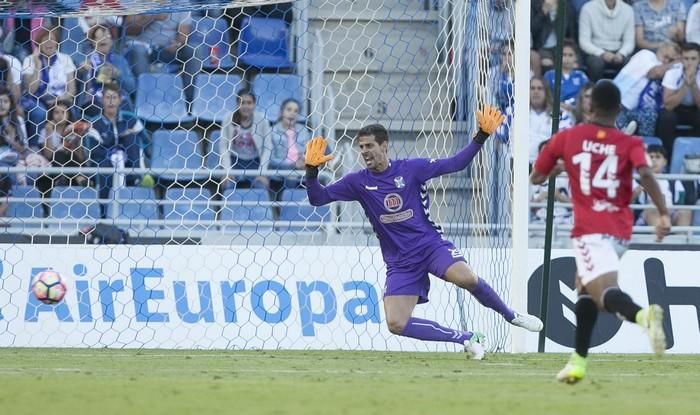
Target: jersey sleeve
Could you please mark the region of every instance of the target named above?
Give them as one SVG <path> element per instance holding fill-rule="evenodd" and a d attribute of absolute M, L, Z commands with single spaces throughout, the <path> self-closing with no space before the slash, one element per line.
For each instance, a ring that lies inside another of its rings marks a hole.
<path fill-rule="evenodd" d="M 424 182 L 432 178 L 464 170 L 471 162 L 483 145 L 472 140 L 469 144 L 451 157 L 440 159 L 430 159 L 424 158 L 410 159 L 406 161 L 410 169 L 420 183 Z"/>
<path fill-rule="evenodd" d="M 357 200 L 357 196 L 352 183 L 357 176 L 354 174 L 350 174 L 325 187 L 321 185 L 317 178 L 307 179 L 305 183 L 310 203 L 315 206 L 321 206 L 336 201 L 350 201 Z"/>
<path fill-rule="evenodd" d="M 539 154 L 535 163 L 534 170 L 546 176 L 549 175 L 559 159 L 563 157 L 563 152 L 562 145 L 565 138 L 562 137 L 564 133 L 558 133 L 552 137 Z"/>
<path fill-rule="evenodd" d="M 649 166 L 648 158 L 647 157 L 644 146 L 643 141 L 639 139 L 635 139 L 630 149 L 630 159 L 635 169 L 638 169 L 642 167 Z"/>

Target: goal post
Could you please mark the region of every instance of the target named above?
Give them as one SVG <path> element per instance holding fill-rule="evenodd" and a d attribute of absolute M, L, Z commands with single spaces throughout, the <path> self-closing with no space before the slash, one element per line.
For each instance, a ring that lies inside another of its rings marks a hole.
<path fill-rule="evenodd" d="M 3 28 L 13 28 L 14 41 L 1 34 L 4 59 L 21 76 L 10 96 L 22 109 L 7 120 L 17 126 L 24 147 L 8 148 L 17 157 L 0 166 L 8 185 L 1 237 L 0 310 L 0 346 L 259 349 L 457 350 L 454 345 L 423 343 L 391 335 L 385 326 L 382 298 L 385 271 L 378 243 L 359 205 L 345 202 L 315 209 L 306 198 L 299 161 L 305 141 L 315 135 L 328 136 L 335 158 L 321 173 L 326 183 L 362 167 L 354 138 L 361 126 L 377 122 L 389 128 L 391 158 L 448 157 L 467 144 L 477 128 L 474 112 L 486 105 L 496 105 L 508 115 L 505 124 L 465 171 L 427 182 L 431 217 L 464 254 L 472 268 L 520 311 L 526 309 L 527 253 L 526 132 L 526 89 L 529 1 L 396 0 L 328 0 L 204 2 L 194 1 L 118 1 L 45 3 L 43 8 L 14 9 L 0 5 Z M 481 306 L 469 294 L 433 277 L 429 304 L 418 306 L 416 314 L 448 326 L 486 332 L 490 351 L 524 351 L 526 343 L 498 314 Z M 39 303 L 30 293 L 31 278 L 48 267 L 60 272 L 69 284 L 65 300 L 54 307 Z M 59 56 L 33 54 L 47 39 L 57 41 Z"/>

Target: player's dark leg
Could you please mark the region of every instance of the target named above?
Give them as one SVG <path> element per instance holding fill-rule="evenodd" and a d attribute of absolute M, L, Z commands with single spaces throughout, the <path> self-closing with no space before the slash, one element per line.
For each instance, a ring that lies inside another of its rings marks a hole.
<path fill-rule="evenodd" d="M 592 335 L 598 315 L 598 306 L 586 289 L 581 283 L 580 277 L 576 276 L 576 284 L 579 295 L 575 308 L 576 321 L 575 340 L 575 351 L 571 356 L 566 366 L 557 374 L 557 380 L 571 384 L 576 383 L 585 377 L 586 369 L 586 363 Z"/>
<path fill-rule="evenodd" d="M 661 355 L 665 350 L 666 345 L 665 338 L 665 334 L 663 330 L 663 310 L 660 306 L 652 304 L 644 309 L 634 302 L 629 295 L 620 289 L 617 280 L 617 273 L 608 273 L 591 281 L 586 284 L 586 289 L 596 303 L 599 309 L 614 313 L 621 319 L 638 324 L 645 328 L 649 336 L 652 348 L 657 355 Z"/>

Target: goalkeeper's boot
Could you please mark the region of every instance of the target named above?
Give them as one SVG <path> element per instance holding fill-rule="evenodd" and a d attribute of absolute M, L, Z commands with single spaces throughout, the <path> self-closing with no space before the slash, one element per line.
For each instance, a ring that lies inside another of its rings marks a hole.
<path fill-rule="evenodd" d="M 652 348 L 657 357 L 664 354 L 666 347 L 666 342 L 665 333 L 663 327 L 663 318 L 664 312 L 663 308 L 655 304 L 653 304 L 648 307 L 641 310 L 637 313 L 636 322 L 646 329 Z"/>
<path fill-rule="evenodd" d="M 468 359 L 477 360 L 482 360 L 485 355 L 485 338 L 484 334 L 474 331 L 470 339 L 464 342 L 464 350 Z"/>
<path fill-rule="evenodd" d="M 565 367 L 557 374 L 556 379 L 561 382 L 569 384 L 575 384 L 584 378 L 586 373 L 586 358 L 582 357 L 574 352 L 571 356 Z"/>
<path fill-rule="evenodd" d="M 515 317 L 510 323 L 514 325 L 525 329 L 532 332 L 540 332 L 543 328 L 543 324 L 541 320 L 537 317 L 532 315 L 526 314 L 522 314 L 515 312 Z"/>

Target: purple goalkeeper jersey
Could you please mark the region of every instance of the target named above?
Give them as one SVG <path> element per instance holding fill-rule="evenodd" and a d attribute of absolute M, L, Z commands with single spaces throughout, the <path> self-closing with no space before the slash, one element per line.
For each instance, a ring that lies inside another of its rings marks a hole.
<path fill-rule="evenodd" d="M 426 182 L 432 178 L 462 170 L 469 164 L 481 147 L 478 143 L 472 142 L 453 157 L 442 159 L 427 159 L 421 158 L 391 161 L 389 167 L 379 174 L 365 169 L 347 175 L 326 187 L 322 186 L 317 179 L 307 179 L 306 184 L 310 203 L 316 207 L 335 201 L 358 201 L 363 208 L 379 240 L 383 257 L 387 265 L 419 263 L 433 244 L 442 240 L 442 230 L 430 217 L 429 210 L 430 204 Z"/>

